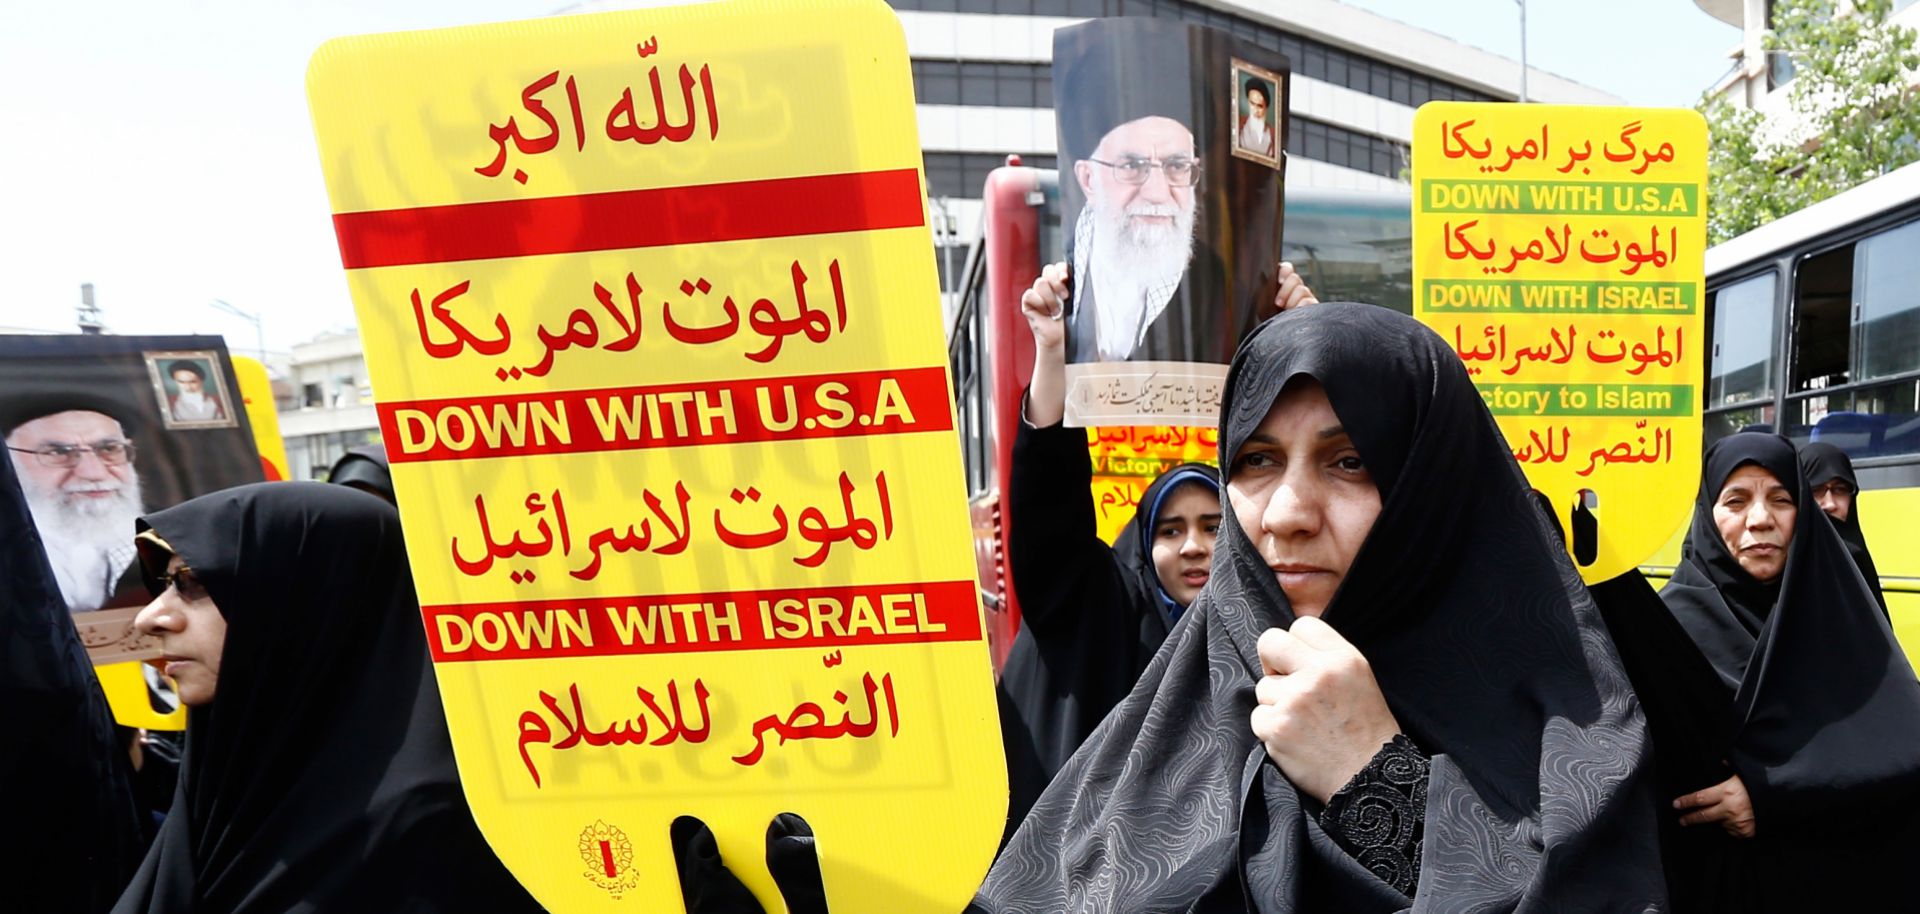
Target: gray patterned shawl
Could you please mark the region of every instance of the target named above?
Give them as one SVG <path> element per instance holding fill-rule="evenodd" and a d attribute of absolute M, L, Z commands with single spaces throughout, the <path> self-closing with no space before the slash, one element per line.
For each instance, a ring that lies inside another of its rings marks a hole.
<path fill-rule="evenodd" d="M 1454 352 L 1438 336 L 1405 316 L 1372 305 L 1328 304 L 1284 313 L 1259 329 L 1234 358 L 1221 423 L 1222 466 L 1229 467 L 1289 379 L 1304 374 L 1319 380 L 1382 491 L 1383 510 L 1324 617 L 1364 653 L 1405 732 L 1432 756 L 1419 888 L 1411 901 L 1362 867 L 1321 829 L 1310 806 L 1270 761 L 1250 731 L 1259 633 L 1294 618 L 1276 581 L 1226 505 L 1213 578 L 1137 683 L 1047 790 L 990 874 L 974 905 L 988 914 L 1139 911 L 1650 911 L 1664 906 L 1643 719 L 1596 609 L 1528 494 L 1530 490 Z"/>

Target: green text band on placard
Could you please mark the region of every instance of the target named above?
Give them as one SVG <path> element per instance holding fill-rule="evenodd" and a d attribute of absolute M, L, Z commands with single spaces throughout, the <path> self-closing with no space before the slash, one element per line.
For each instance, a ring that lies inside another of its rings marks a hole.
<path fill-rule="evenodd" d="M 1479 394 L 1495 416 L 1529 415 L 1534 416 L 1693 416 L 1693 389 L 1687 385 L 1656 385 L 1615 383 L 1525 384 L 1480 383 Z"/>
<path fill-rule="evenodd" d="M 1693 183 L 1471 180 L 1428 179 L 1420 181 L 1420 206 L 1427 213 L 1544 214 L 1548 213 L 1688 217 L 1700 215 L 1700 186 Z"/>
<path fill-rule="evenodd" d="M 1430 279 L 1423 282 L 1419 297 L 1425 309 L 1432 312 L 1490 313 L 1633 313 L 1694 314 L 1698 303 L 1697 282 L 1568 281 L 1501 279 L 1446 280 Z"/>

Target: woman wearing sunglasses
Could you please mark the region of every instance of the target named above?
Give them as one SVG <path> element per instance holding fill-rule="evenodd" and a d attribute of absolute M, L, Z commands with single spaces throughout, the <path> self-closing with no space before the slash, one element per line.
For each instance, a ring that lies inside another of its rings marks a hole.
<path fill-rule="evenodd" d="M 282 482 L 243 486 L 210 494 L 140 519 L 137 546 L 154 599 L 137 617 L 138 628 L 161 639 L 165 667 L 189 707 L 186 755 L 172 808 L 150 853 L 115 908 L 115 912 L 368 912 L 539 911 L 486 845 L 461 792 L 394 507 L 339 485 Z"/>

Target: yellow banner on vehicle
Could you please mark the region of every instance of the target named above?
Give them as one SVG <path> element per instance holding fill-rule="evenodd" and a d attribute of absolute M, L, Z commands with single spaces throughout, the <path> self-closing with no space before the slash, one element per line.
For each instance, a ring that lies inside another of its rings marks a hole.
<path fill-rule="evenodd" d="M 284 481 L 290 478 L 289 467 L 269 375 L 264 365 L 256 359 L 236 355 L 231 357 L 245 410 L 260 457 L 266 481 Z"/>
<path fill-rule="evenodd" d="M 1437 102 L 1422 106 L 1415 115 L 1413 152 L 1415 316 L 1453 343 L 1534 488 L 1551 502 L 1585 581 L 1596 582 L 1621 574 L 1657 552 L 1688 512 L 1697 486 L 1702 434 L 1702 383 L 1711 342 L 1703 332 L 1707 130 L 1703 118 L 1691 110 Z"/>
<path fill-rule="evenodd" d="M 834 911 L 951 912 L 964 907 L 993 857 L 1005 820 L 1006 785 L 945 357 L 906 46 L 898 19 L 878 0 L 792 0 L 653 9 L 331 42 L 313 58 L 308 93 L 440 688 L 470 804 L 493 849 L 546 907 L 563 912 L 682 910 L 668 828 L 684 814 L 711 826 L 725 862 L 773 912 L 785 909 L 764 864 L 768 826 L 778 813 L 799 813 L 815 831 L 827 897 Z"/>

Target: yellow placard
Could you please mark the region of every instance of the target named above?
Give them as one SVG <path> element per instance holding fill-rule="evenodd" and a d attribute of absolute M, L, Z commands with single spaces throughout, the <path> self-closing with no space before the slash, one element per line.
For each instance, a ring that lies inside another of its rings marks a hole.
<path fill-rule="evenodd" d="M 186 727 L 186 706 L 178 705 L 170 712 L 162 712 L 154 707 L 150 689 L 142 669 L 146 664 L 140 660 L 99 665 L 94 667 L 116 722 L 124 726 L 158 730 L 181 731 Z"/>
<path fill-rule="evenodd" d="M 778 813 L 798 813 L 812 826 L 833 911 L 948 912 L 963 908 L 985 873 L 1005 824 L 1006 785 L 946 364 L 906 49 L 899 21 L 879 0 L 709 4 L 335 41 L 313 58 L 309 98 L 438 679 L 469 802 L 493 849 L 547 908 L 564 912 L 681 910 L 668 829 L 683 814 L 711 825 L 726 863 L 772 911 L 785 910 L 764 862 L 768 826 Z"/>
<path fill-rule="evenodd" d="M 1437 102 L 1422 106 L 1415 115 L 1413 148 L 1415 316 L 1454 344 L 1533 486 L 1551 500 L 1584 578 L 1593 583 L 1626 572 L 1657 551 L 1690 508 L 1698 478 L 1704 369 L 1710 345 L 1704 331 L 1706 125 L 1693 110 Z"/>
<path fill-rule="evenodd" d="M 267 481 L 284 481 L 290 478 L 284 443 L 279 427 L 269 375 L 264 365 L 255 359 L 236 355 L 231 357 L 244 406 L 261 459 L 263 473 Z"/>
<path fill-rule="evenodd" d="M 1218 439 L 1214 428 L 1170 426 L 1115 426 L 1087 428 L 1089 455 L 1093 470 L 1092 487 L 1099 536 L 1111 545 L 1139 510 L 1139 501 L 1148 486 L 1162 474 L 1183 463 L 1215 463 Z"/>

